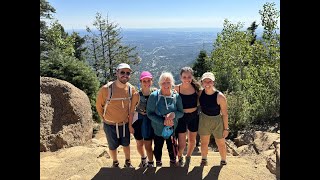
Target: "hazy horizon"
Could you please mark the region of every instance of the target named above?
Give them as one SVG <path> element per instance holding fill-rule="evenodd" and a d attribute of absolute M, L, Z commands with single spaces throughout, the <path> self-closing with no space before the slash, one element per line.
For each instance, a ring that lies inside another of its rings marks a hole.
<path fill-rule="evenodd" d="M 65 29 L 85 29 L 87 25 L 91 28 L 95 19 L 96 13 L 101 13 L 102 17 L 108 17 L 111 22 L 117 23 L 120 27 L 129 29 L 134 28 L 142 29 L 165 28 L 222 28 L 224 20 L 227 19 L 232 23 L 242 22 L 246 28 L 255 20 L 257 24 L 261 24 L 261 16 L 258 11 L 263 9 L 263 5 L 267 2 L 271 3 L 275 3 L 275 8 L 280 9 L 280 0 L 261 0 L 257 1 L 247 0 L 236 0 L 220 1 L 204 0 L 200 1 L 188 0 L 174 0 L 176 1 L 166 0 L 157 1 L 143 0 L 134 1 L 128 0 L 103 0 L 105 1 L 97 0 L 48 0 L 49 4 L 57 10 L 53 15 Z"/>

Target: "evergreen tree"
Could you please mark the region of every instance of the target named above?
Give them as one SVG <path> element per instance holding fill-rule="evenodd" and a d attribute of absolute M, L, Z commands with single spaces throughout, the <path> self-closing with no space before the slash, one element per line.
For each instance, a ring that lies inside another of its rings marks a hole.
<path fill-rule="evenodd" d="M 251 25 L 251 26 L 246 29 L 250 32 L 248 33 L 251 33 L 252 37 L 253 37 L 251 43 L 250 41 L 250 45 L 253 45 L 256 40 L 257 35 L 256 34 L 255 32 L 258 26 L 256 23 L 256 21 L 254 21 Z"/>
<path fill-rule="evenodd" d="M 74 36 L 69 36 L 68 33 L 66 33 L 62 25 L 56 20 L 53 22 L 52 22 L 50 26 L 47 30 L 45 34 L 46 36 L 46 44 L 44 45 L 45 49 L 40 55 L 41 55 L 41 59 L 45 59 L 48 58 L 48 54 L 47 56 L 48 51 L 56 49 L 60 49 L 62 53 L 66 53 L 65 54 L 70 56 L 74 56 L 75 50 L 74 48 L 75 38 Z"/>
<path fill-rule="evenodd" d="M 85 44 L 85 37 L 83 37 L 79 36 L 79 33 L 75 32 L 74 31 L 71 35 L 73 38 L 74 36 L 74 44 L 73 46 L 75 51 L 74 56 L 81 61 L 85 61 L 84 53 L 86 50 L 86 48 L 84 44 Z"/>
<path fill-rule="evenodd" d="M 207 58 L 208 58 L 207 54 L 205 50 L 201 50 L 192 68 L 193 68 L 194 72 L 194 76 L 198 78 L 202 76 L 202 74 L 211 70 L 210 63 L 207 62 Z"/>
<path fill-rule="evenodd" d="M 40 0 L 40 54 L 44 51 L 46 51 L 47 50 L 45 45 L 47 44 L 46 41 L 46 32 L 48 28 L 45 20 L 49 20 L 52 19 L 52 13 L 55 13 L 56 10 L 45 0 Z"/>
<path fill-rule="evenodd" d="M 97 13 L 93 25 L 97 31 L 93 31 L 88 27 L 85 29 L 91 34 L 87 36 L 87 40 L 89 45 L 88 49 L 88 60 L 95 70 L 101 84 L 105 84 L 114 78 L 114 70 L 117 65 L 122 62 L 130 64 L 136 64 L 140 62 L 140 59 L 135 51 L 136 47 L 130 47 L 121 43 L 122 36 L 121 35 L 121 30 L 116 23 L 111 22 L 108 18 L 104 19 L 101 14 L 102 13 Z"/>

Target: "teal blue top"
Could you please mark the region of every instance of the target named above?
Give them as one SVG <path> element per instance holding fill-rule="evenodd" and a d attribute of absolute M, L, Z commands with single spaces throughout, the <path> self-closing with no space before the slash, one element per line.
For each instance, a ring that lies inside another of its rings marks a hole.
<path fill-rule="evenodd" d="M 164 120 L 165 118 L 163 116 L 171 112 L 175 112 L 174 125 L 174 130 L 175 130 L 178 124 L 178 119 L 182 117 L 184 114 L 183 109 L 182 100 L 178 93 L 173 93 L 172 91 L 170 96 L 166 96 L 162 95 L 161 90 L 158 90 L 151 93 L 148 99 L 147 106 L 147 115 L 150 120 L 151 120 L 151 124 L 154 130 L 155 135 L 160 136 L 161 136 L 163 128 L 164 128 Z M 176 96 L 176 99 L 174 99 L 174 96 Z M 158 100 L 158 95 L 160 99 Z"/>

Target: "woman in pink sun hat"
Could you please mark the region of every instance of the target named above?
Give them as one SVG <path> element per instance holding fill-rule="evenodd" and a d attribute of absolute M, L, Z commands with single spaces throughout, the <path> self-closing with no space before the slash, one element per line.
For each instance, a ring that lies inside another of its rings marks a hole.
<path fill-rule="evenodd" d="M 154 167 L 153 157 L 152 140 L 154 136 L 153 128 L 152 128 L 150 119 L 147 117 L 146 110 L 147 102 L 150 94 L 157 89 L 151 87 L 153 83 L 153 78 L 152 74 L 148 71 L 144 71 L 140 74 L 140 78 L 141 88 L 139 91 L 140 99 L 136 107 L 136 113 L 134 114 L 138 114 L 132 120 L 129 124 L 129 130 L 134 136 L 136 140 L 137 146 L 137 150 L 141 157 L 141 162 L 139 166 L 140 167 Z M 148 157 L 148 162 L 147 160 Z"/>

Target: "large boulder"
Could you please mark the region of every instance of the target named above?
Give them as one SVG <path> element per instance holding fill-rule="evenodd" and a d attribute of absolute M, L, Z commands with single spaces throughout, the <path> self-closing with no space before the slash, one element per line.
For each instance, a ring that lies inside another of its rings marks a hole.
<path fill-rule="evenodd" d="M 84 92 L 68 82 L 54 78 L 44 77 L 40 77 L 40 151 L 55 151 L 62 148 L 70 147 L 84 144 L 92 138 L 93 126 L 92 112 L 90 102 L 88 96 Z"/>

